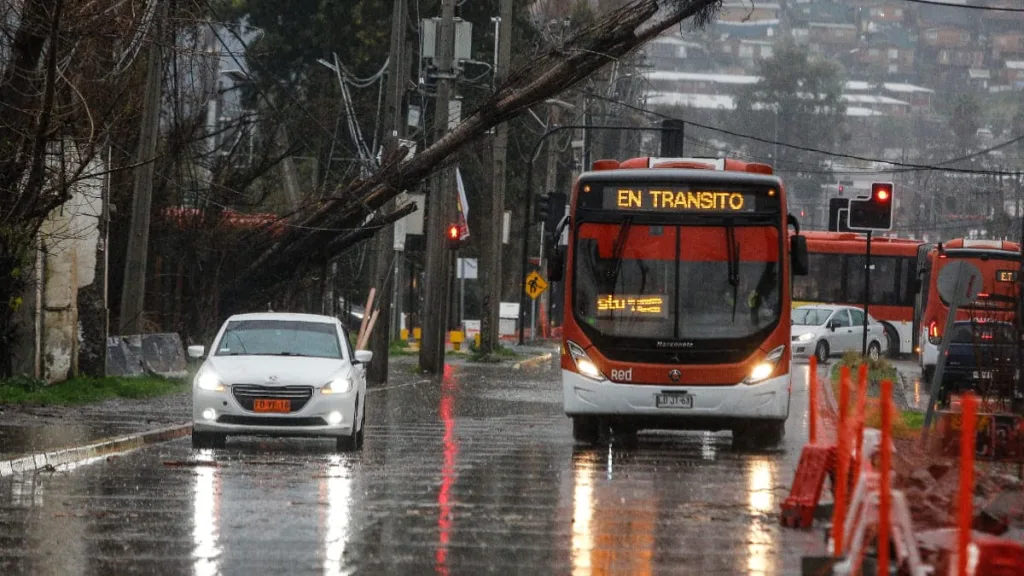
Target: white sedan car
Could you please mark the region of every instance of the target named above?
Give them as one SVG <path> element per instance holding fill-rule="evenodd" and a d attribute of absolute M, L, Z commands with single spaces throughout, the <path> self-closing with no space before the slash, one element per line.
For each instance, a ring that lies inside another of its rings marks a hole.
<path fill-rule="evenodd" d="M 830 356 L 839 356 L 848 351 L 860 352 L 863 348 L 863 334 L 864 310 L 858 307 L 838 305 L 807 305 L 792 309 L 791 344 L 794 358 L 816 356 L 819 362 L 826 362 Z M 867 352 L 870 358 L 877 359 L 887 351 L 888 342 L 883 325 L 868 314 L 868 325 Z"/>
<path fill-rule="evenodd" d="M 361 450 L 366 389 L 365 366 L 372 358 L 372 352 L 352 349 L 346 330 L 339 320 L 328 316 L 276 313 L 232 315 L 219 330 L 209 354 L 197 372 L 193 384 L 193 424 L 192 443 L 195 448 L 224 447 L 228 435 L 324 437 L 336 438 L 339 451 Z M 200 358 L 206 355 L 204 346 L 189 346 L 189 357 Z"/>

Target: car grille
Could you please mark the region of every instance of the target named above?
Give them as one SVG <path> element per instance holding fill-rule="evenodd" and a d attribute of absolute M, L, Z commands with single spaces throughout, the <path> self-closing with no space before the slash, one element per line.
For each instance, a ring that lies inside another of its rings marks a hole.
<path fill-rule="evenodd" d="M 308 386 L 287 386 L 271 387 L 247 384 L 237 384 L 232 387 L 232 395 L 245 410 L 253 411 L 254 399 L 283 399 L 290 400 L 290 412 L 300 411 L 307 403 L 313 394 L 313 388 Z"/>
<path fill-rule="evenodd" d="M 235 415 L 223 415 L 217 418 L 217 423 L 240 425 L 278 427 L 294 427 L 323 426 L 327 425 L 326 420 L 320 417 L 306 417 L 302 418 L 280 417 L 242 416 Z"/>

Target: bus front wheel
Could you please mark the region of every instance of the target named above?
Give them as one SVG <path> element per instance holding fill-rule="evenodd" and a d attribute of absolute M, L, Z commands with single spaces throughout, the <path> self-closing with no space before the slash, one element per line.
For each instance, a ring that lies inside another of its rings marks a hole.
<path fill-rule="evenodd" d="M 572 416 L 572 430 L 574 440 L 581 443 L 594 444 L 598 442 L 600 433 L 600 427 L 598 418 L 594 416 L 577 415 L 579 416 Z"/>

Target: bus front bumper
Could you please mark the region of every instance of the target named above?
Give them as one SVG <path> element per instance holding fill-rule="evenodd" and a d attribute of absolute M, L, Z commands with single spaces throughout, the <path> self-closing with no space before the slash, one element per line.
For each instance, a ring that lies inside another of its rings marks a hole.
<path fill-rule="evenodd" d="M 635 416 L 671 420 L 734 420 L 757 419 L 785 420 L 789 414 L 791 390 L 791 375 L 785 374 L 754 385 L 714 386 L 673 386 L 620 384 L 608 381 L 596 382 L 571 371 L 562 370 L 564 412 L 568 415 L 599 415 L 613 417 Z M 686 393 L 692 396 L 692 407 L 658 407 L 657 397 L 665 393 Z"/>

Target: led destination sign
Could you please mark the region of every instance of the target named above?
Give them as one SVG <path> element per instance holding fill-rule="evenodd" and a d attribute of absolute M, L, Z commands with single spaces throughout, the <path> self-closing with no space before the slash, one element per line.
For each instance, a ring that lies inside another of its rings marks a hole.
<path fill-rule="evenodd" d="M 1006 283 L 1011 283 L 1016 282 L 1017 272 L 1013 270 L 997 270 L 996 274 L 996 278 L 997 282 Z"/>
<path fill-rule="evenodd" d="M 607 294 L 609 295 L 599 295 L 596 303 L 598 312 L 609 312 L 635 316 L 667 318 L 667 309 L 665 305 L 665 297 L 660 295 L 629 296 Z"/>
<path fill-rule="evenodd" d="M 757 211 L 757 194 L 711 190 L 675 189 L 668 187 L 640 187 L 628 186 L 605 186 L 603 193 L 603 209 L 615 210 L 693 213 L 749 213 Z M 774 190 L 769 190 L 767 196 L 774 196 Z"/>

